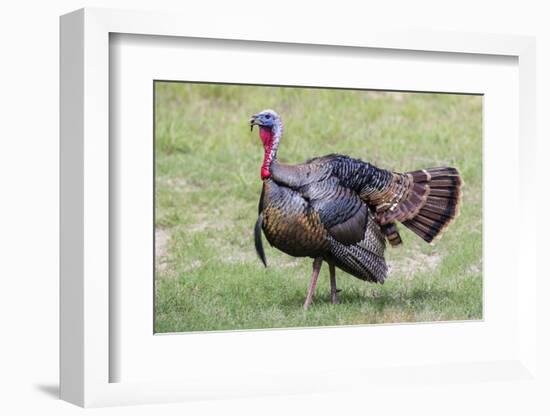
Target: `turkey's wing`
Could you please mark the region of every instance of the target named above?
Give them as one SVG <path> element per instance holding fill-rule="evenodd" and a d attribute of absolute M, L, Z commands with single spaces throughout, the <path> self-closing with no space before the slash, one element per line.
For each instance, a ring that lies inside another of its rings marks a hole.
<path fill-rule="evenodd" d="M 354 191 L 339 185 L 337 178 L 329 178 L 322 181 L 309 184 L 302 187 L 298 190 L 303 197 L 309 202 L 310 207 L 316 211 L 319 215 L 322 223 L 332 237 L 343 244 L 354 244 L 359 242 L 363 239 L 368 220 L 367 207 L 365 204 Z"/>

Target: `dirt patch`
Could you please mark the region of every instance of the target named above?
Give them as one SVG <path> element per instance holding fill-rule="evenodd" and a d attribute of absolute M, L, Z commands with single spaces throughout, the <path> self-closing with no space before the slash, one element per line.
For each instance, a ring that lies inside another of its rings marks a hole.
<path fill-rule="evenodd" d="M 181 270 L 184 272 L 189 272 L 202 266 L 202 262 L 199 260 L 194 260 L 192 261 Z"/>
<path fill-rule="evenodd" d="M 156 266 L 160 272 L 161 271 L 165 270 L 167 266 L 167 257 L 168 251 L 167 247 L 170 239 L 170 234 L 165 229 L 155 228 L 155 260 Z"/>
<path fill-rule="evenodd" d="M 368 91 L 367 93 L 367 97 L 374 100 L 379 99 L 385 99 L 389 97 L 395 101 L 399 102 L 403 101 L 405 93 L 396 92 L 374 91 Z"/>
<path fill-rule="evenodd" d="M 203 232 L 208 230 L 223 231 L 230 223 L 223 217 L 223 213 L 219 209 L 215 209 L 210 212 L 202 212 L 194 214 L 194 223 L 188 225 L 186 232 L 189 233 L 198 233 Z"/>
<path fill-rule="evenodd" d="M 473 264 L 469 266 L 467 270 L 467 274 L 471 275 L 472 274 L 477 274 L 481 273 L 482 269 L 481 263 L 480 265 L 478 265 Z"/>
<path fill-rule="evenodd" d="M 158 176 L 156 179 L 156 185 L 168 188 L 173 191 L 184 193 L 200 191 L 200 187 L 195 183 L 191 182 L 185 178 L 181 177 L 176 177 Z"/>
<path fill-rule="evenodd" d="M 412 279 L 414 275 L 417 271 L 432 271 L 436 269 L 440 263 L 442 258 L 440 254 L 434 253 L 433 254 L 415 253 L 409 257 L 405 257 L 392 261 L 389 265 L 389 275 L 396 274 L 402 275 L 408 280 Z"/>

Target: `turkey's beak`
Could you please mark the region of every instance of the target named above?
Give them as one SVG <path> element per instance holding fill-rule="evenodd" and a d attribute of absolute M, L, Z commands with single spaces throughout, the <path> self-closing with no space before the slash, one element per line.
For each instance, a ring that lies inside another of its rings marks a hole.
<path fill-rule="evenodd" d="M 249 121 L 250 127 L 250 129 L 252 132 L 254 125 L 259 125 L 257 118 L 257 115 L 252 115 Z"/>

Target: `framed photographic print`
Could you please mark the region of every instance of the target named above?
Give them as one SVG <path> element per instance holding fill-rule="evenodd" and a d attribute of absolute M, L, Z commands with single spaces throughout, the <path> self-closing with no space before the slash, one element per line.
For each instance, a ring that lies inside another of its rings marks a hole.
<path fill-rule="evenodd" d="M 531 38 L 469 34 L 342 33 L 329 39 L 314 31 L 305 38 L 292 31 L 283 34 L 251 29 L 247 36 L 233 35 L 227 25 L 206 29 L 186 17 L 164 14 L 86 9 L 61 17 L 61 203 L 62 209 L 61 398 L 83 406 L 95 406 L 365 389 L 382 392 L 397 379 L 403 389 L 414 382 L 429 392 L 435 382 L 503 382 L 535 382 L 535 266 L 524 242 L 535 239 L 523 211 L 533 196 L 524 169 L 535 160 L 529 145 L 535 138 L 528 119 L 534 106 L 534 50 Z M 519 227 L 500 227 L 510 214 L 518 218 Z"/>

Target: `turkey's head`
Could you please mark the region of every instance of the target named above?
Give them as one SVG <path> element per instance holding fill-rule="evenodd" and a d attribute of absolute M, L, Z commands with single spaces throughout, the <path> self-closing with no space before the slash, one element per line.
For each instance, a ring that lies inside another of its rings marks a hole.
<path fill-rule="evenodd" d="M 283 125 L 282 120 L 278 114 L 272 110 L 268 109 L 252 116 L 250 120 L 250 124 L 251 132 L 254 126 L 259 126 L 259 134 L 264 147 L 264 159 L 261 170 L 261 178 L 265 179 L 270 177 L 270 173 L 269 168 L 272 162 L 276 157 L 279 142 L 283 132 Z"/>

